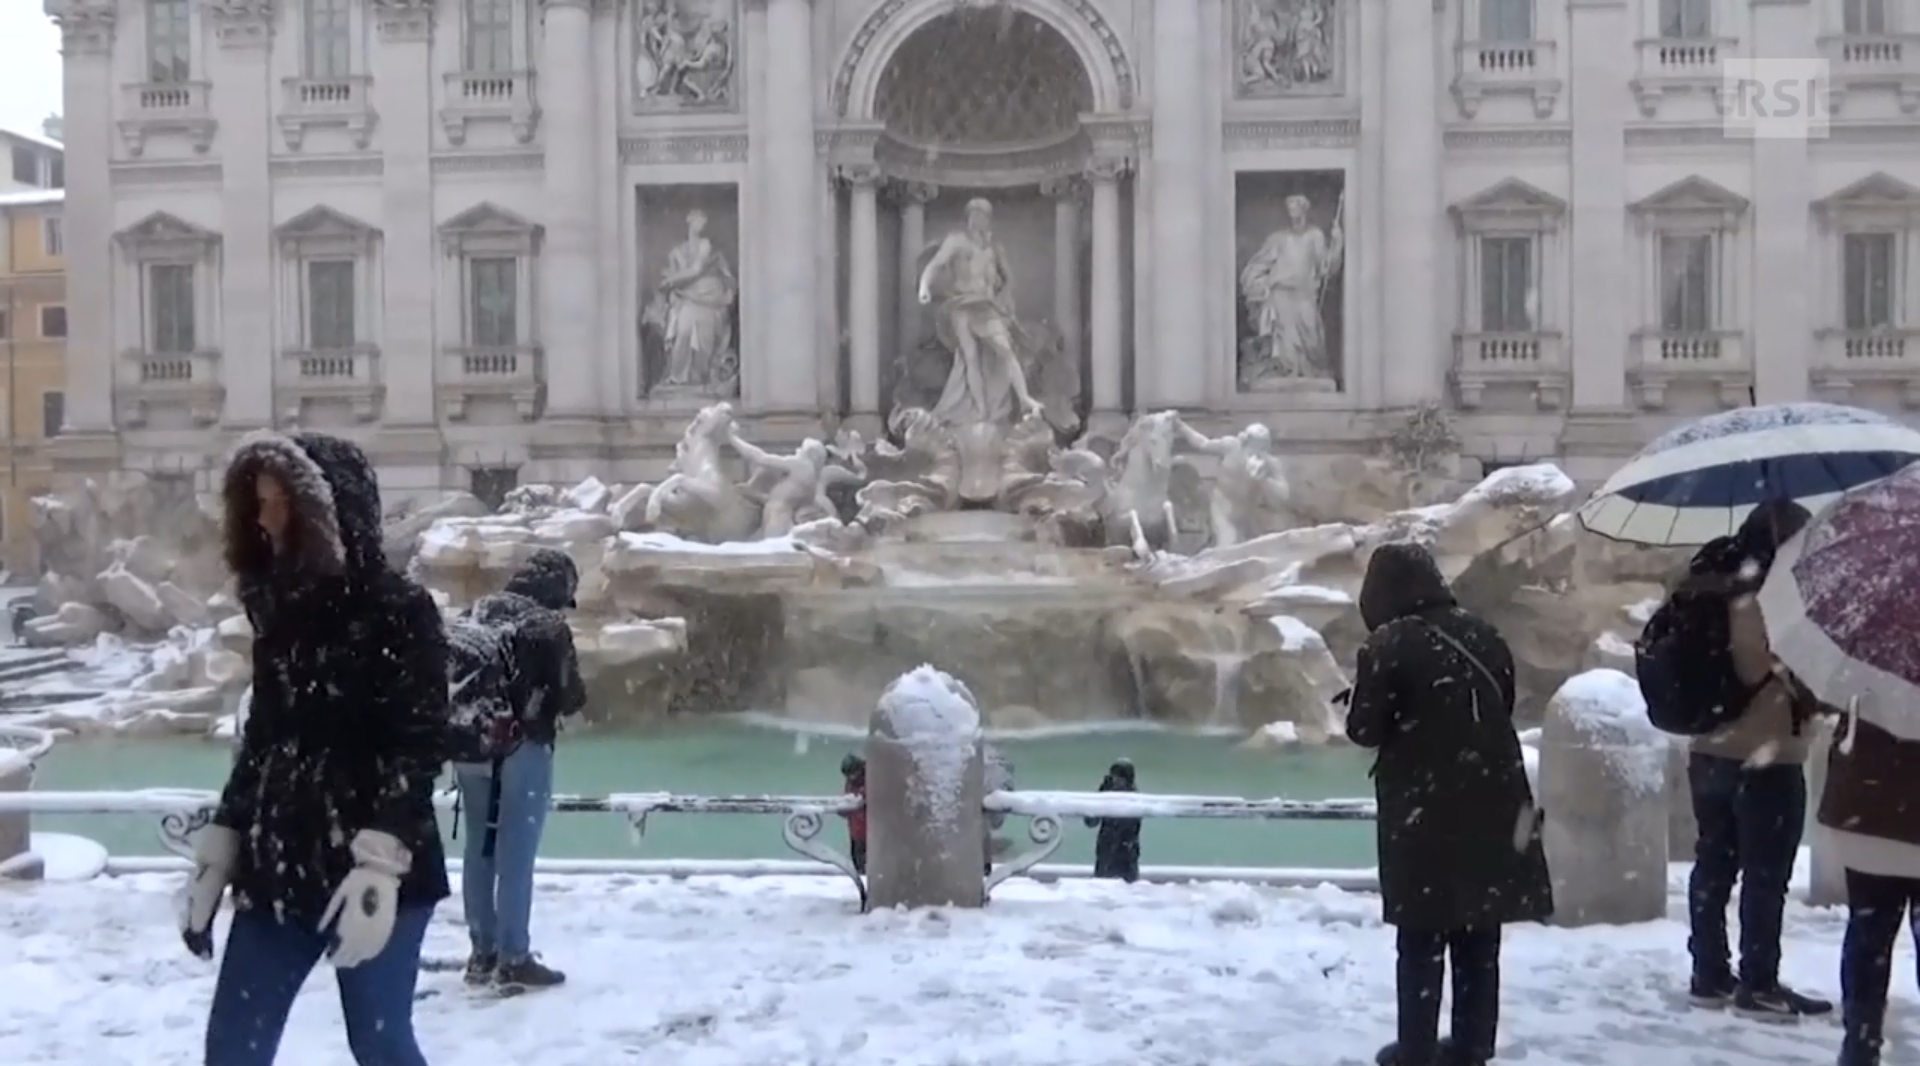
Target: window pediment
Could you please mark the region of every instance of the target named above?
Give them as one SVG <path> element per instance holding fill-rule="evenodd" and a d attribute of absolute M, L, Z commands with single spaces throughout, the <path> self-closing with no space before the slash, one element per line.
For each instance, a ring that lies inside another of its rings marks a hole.
<path fill-rule="evenodd" d="M 205 258 L 220 241 L 219 234 L 162 211 L 154 213 L 117 233 L 114 238 L 128 254 L 138 260 L 183 259 L 191 260 Z"/>
<path fill-rule="evenodd" d="M 1629 210 L 1644 226 L 1656 229 L 1725 229 L 1735 226 L 1751 205 L 1747 199 L 1705 178 L 1689 176 L 1658 191 L 1631 205 Z"/>
<path fill-rule="evenodd" d="M 1566 202 L 1522 180 L 1509 178 L 1449 208 L 1458 229 L 1466 233 L 1509 232 L 1537 233 L 1556 227 L 1564 219 L 1568 206 Z"/>
<path fill-rule="evenodd" d="M 356 256 L 365 254 L 380 235 L 379 229 L 327 206 L 321 205 L 309 209 L 277 227 L 274 233 L 286 254 L 306 257 L 332 255 Z"/>
<path fill-rule="evenodd" d="M 489 202 L 483 202 L 460 213 L 440 225 L 439 232 L 443 246 L 452 255 L 490 254 L 528 256 L 533 255 L 543 228 L 517 214 Z"/>
<path fill-rule="evenodd" d="M 1819 217 L 1838 229 L 1907 228 L 1920 225 L 1920 188 L 1879 171 L 1861 179 L 1816 202 L 1814 208 Z"/>

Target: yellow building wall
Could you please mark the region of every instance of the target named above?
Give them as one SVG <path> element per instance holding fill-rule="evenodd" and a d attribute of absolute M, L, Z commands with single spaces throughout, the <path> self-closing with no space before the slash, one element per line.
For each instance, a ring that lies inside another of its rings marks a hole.
<path fill-rule="evenodd" d="M 6 253 L 0 264 L 0 316 L 5 316 L 5 330 L 0 332 L 0 392 L 6 417 L 0 451 L 0 556 L 17 577 L 31 579 L 38 575 L 31 521 L 30 498 L 49 490 L 53 481 L 46 432 L 60 427 L 46 425 L 47 393 L 60 393 L 60 414 L 64 413 L 65 363 L 64 314 L 65 304 L 65 262 L 59 243 L 64 234 L 55 234 L 51 249 L 46 219 L 62 217 L 62 204 L 0 206 L 0 246 Z"/>

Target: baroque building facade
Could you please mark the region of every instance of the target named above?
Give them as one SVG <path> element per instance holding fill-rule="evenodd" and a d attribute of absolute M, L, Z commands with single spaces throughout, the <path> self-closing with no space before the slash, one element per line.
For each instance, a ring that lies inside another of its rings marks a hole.
<path fill-rule="evenodd" d="M 1017 358 L 1059 432 L 1116 432 L 1134 414 L 1173 407 L 1219 430 L 1263 420 L 1282 451 L 1370 450 L 1417 405 L 1442 402 L 1469 454 L 1494 463 L 1554 457 L 1592 478 L 1673 420 L 1741 403 L 1830 397 L 1902 413 L 1920 407 L 1920 15 L 1894 0 L 1190 0 L 207 0 L 43 0 L 64 33 L 71 331 L 62 469 L 210 472 L 235 435 L 260 426 L 316 426 L 363 441 L 393 492 L 578 478 L 656 478 L 693 412 L 724 398 L 754 438 L 785 443 L 851 426 L 872 436 L 903 407 L 939 408 L 956 333 Z M 1725 60 L 1818 56 L 1830 71 L 1816 139 L 1751 139 L 1728 132 Z"/>

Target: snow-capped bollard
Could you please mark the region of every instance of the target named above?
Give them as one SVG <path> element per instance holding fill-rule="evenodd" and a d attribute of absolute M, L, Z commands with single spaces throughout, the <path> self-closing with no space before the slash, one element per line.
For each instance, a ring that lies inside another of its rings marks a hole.
<path fill-rule="evenodd" d="M 1845 868 L 1834 856 L 1831 840 L 1826 831 L 1810 818 L 1806 840 L 1809 850 L 1809 883 L 1806 902 L 1813 906 L 1839 906 L 1846 902 Z M 1806 770 L 1810 812 L 1817 811 L 1824 788 L 1835 730 L 1833 720 L 1820 718 L 1804 727 L 1818 729 L 1810 745 Z"/>
<path fill-rule="evenodd" d="M 1670 861 L 1693 861 L 1698 833 L 1697 821 L 1694 814 L 1689 774 L 1690 749 L 1685 742 L 1670 740 L 1668 746 L 1666 803 L 1668 814 L 1668 853 Z"/>
<path fill-rule="evenodd" d="M 38 880 L 43 866 L 29 854 L 31 846 L 31 814 L 23 811 L 12 813 L 0 813 L 0 868 L 8 879 Z M 27 756 L 8 747 L 0 746 L 0 792 L 23 792 L 32 790 L 33 764 Z"/>
<path fill-rule="evenodd" d="M 870 904 L 874 908 L 945 906 L 977 908 L 984 904 L 985 833 L 981 717 L 973 697 L 962 683 L 928 665 L 897 678 L 884 692 L 872 716 L 867 746 L 866 801 L 868 832 L 867 868 Z"/>
<path fill-rule="evenodd" d="M 1602 669 L 1578 674 L 1563 685 L 1548 705 L 1541 738 L 1541 804 L 1545 813 L 1544 842 L 1552 875 L 1556 925 L 1628 924 L 1659 919 L 1667 912 L 1668 810 L 1666 802 L 1668 739 L 1647 720 L 1645 703 L 1634 680 L 1618 670 Z"/>

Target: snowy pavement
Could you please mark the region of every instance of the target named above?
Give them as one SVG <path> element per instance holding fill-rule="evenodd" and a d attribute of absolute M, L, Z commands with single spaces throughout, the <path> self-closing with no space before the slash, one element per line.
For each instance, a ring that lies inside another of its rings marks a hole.
<path fill-rule="evenodd" d="M 564 877 L 542 881 L 535 938 L 549 961 L 571 972 L 565 988 L 505 1001 L 475 997 L 450 972 L 425 973 L 417 1020 L 430 1062 L 603 1066 L 625 1062 L 683 1066 L 1322 1066 L 1366 1062 L 1392 1031 L 1392 932 L 1378 924 L 1378 900 L 1331 889 L 1285 890 L 1221 884 L 1195 887 L 1009 883 L 985 912 L 857 915 L 845 881 Z M 197 1066 L 214 967 L 189 957 L 175 936 L 170 895 L 178 876 L 145 875 L 78 884 L 0 887 L 0 1062 L 12 1066 Z M 1832 1063 L 1840 1031 L 1831 1019 L 1780 1028 L 1685 1007 L 1685 927 L 1672 921 L 1629 927 L 1509 930 L 1500 1061 L 1538 1066 L 1747 1066 Z M 332 982 L 322 968 L 297 1003 L 279 1066 L 349 1065 Z M 1812 911 L 1792 904 L 1785 978 L 1808 991 L 1834 995 L 1843 911 Z M 1896 968 L 1890 1063 L 1920 1061 L 1920 1023 L 1911 950 L 1904 942 Z M 430 957 L 464 955 L 457 900 L 446 903 L 427 944 Z"/>

